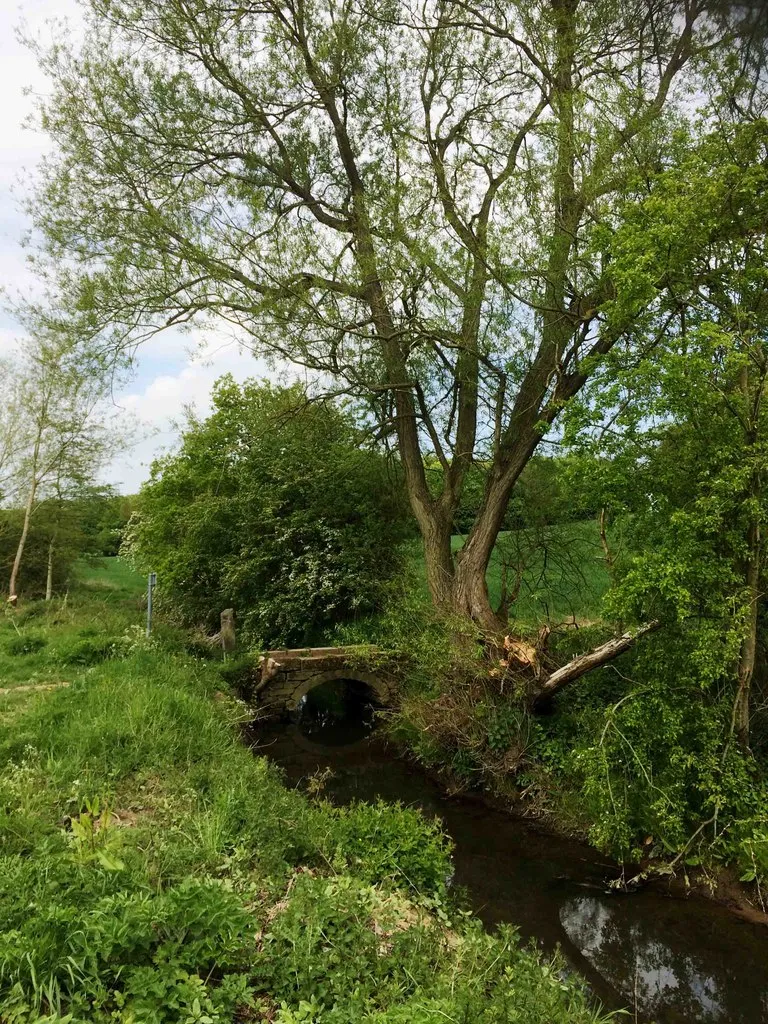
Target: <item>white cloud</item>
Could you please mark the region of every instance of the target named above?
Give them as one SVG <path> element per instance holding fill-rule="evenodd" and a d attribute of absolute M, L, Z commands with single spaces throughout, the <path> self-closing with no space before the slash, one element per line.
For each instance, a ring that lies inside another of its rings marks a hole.
<path fill-rule="evenodd" d="M 109 467 L 104 476 L 105 480 L 116 485 L 124 493 L 134 493 L 147 477 L 152 460 L 175 445 L 178 439 L 178 426 L 183 424 L 185 410 L 191 407 L 200 417 L 209 414 L 211 407 L 211 390 L 214 382 L 228 372 L 240 383 L 248 378 L 274 377 L 278 376 L 266 363 L 231 343 L 226 345 L 211 343 L 205 351 L 187 357 L 177 372 L 162 373 L 155 376 L 141 389 L 129 389 L 117 399 L 118 404 L 143 425 L 146 435 L 127 456 L 123 456 Z M 298 375 L 299 369 L 286 366 L 278 372 L 283 382 Z"/>
<path fill-rule="evenodd" d="M 0 139 L 0 286 L 10 294 L 35 292 L 36 283 L 20 241 L 28 225 L 19 204 L 28 191 L 34 168 L 50 146 L 46 136 L 23 127 L 23 123 L 35 109 L 35 93 L 44 95 L 48 86 L 30 51 L 18 41 L 16 31 L 23 21 L 26 34 L 50 41 L 61 32 L 45 24 L 50 19 L 64 19 L 76 29 L 82 20 L 77 0 L 24 0 L 18 6 L 0 5 Z M 231 372 L 238 381 L 255 376 L 275 376 L 262 361 L 238 349 L 228 336 L 214 337 L 204 353 L 200 351 L 196 336 L 170 330 L 158 335 L 138 353 L 135 380 L 116 399 L 117 404 L 146 425 L 147 434 L 131 453 L 115 461 L 102 475 L 104 481 L 115 484 L 125 493 L 136 491 L 147 475 L 152 459 L 175 443 L 178 435 L 172 424 L 182 419 L 185 406 L 192 406 L 201 416 L 209 412 L 211 384 L 224 373 Z M 12 353 L 24 332 L 0 311 L 0 357 Z M 281 372 L 283 380 L 291 373 Z"/>

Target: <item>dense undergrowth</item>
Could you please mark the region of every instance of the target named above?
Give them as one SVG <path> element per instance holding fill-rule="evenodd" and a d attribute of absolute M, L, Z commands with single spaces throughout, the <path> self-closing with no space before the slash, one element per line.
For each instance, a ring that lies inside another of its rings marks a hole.
<path fill-rule="evenodd" d="M 530 674 L 510 672 L 491 658 L 484 638 L 464 622 L 441 619 L 422 600 L 418 577 L 410 583 L 402 582 L 382 616 L 340 629 L 338 638 L 346 642 L 372 642 L 408 657 L 402 702 L 389 721 L 390 733 L 426 767 L 445 774 L 452 787 L 481 788 L 515 805 L 518 812 L 544 818 L 557 829 L 587 837 L 597 848 L 627 865 L 650 864 L 654 870 L 715 886 L 717 871 L 725 866 L 747 885 L 746 895 L 758 909 L 768 910 L 768 760 L 762 719 L 755 715 L 752 752 L 746 755 L 733 739 L 732 698 L 716 678 L 709 680 L 691 653 L 695 638 L 684 626 L 669 627 L 613 663 L 582 678 L 561 692 L 543 713 L 531 713 L 528 697 Z M 614 633 L 608 623 L 564 624 L 548 638 L 546 656 L 552 668 L 601 643 Z M 535 643 L 541 619 L 518 622 L 514 632 Z"/>
<path fill-rule="evenodd" d="M 237 737 L 241 705 L 216 695 L 222 680 L 215 667 L 183 653 L 177 635 L 162 631 L 148 644 L 136 624 L 141 611 L 131 579 L 108 576 L 64 600 L 9 612 L 0 626 L 0 662 L 6 682 L 0 702 L 0 1014 L 3 1024 L 82 1024 L 89 1022 L 215 1024 L 242 1020 L 282 1024 L 430 1024 L 437 1021 L 539 1024 L 598 1020 L 578 982 L 565 979 L 560 961 L 546 962 L 519 944 L 512 929 L 490 936 L 452 903 L 445 884 L 450 871 L 450 848 L 437 827 L 413 811 L 381 804 L 337 809 L 284 788 L 277 770 L 251 755 Z"/>

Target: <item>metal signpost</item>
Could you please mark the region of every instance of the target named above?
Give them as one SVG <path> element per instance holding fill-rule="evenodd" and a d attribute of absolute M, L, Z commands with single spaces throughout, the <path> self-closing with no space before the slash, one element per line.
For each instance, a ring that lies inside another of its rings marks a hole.
<path fill-rule="evenodd" d="M 146 635 L 148 639 L 151 633 L 153 602 L 153 591 L 157 582 L 157 575 L 155 572 L 151 572 L 148 577 L 147 596 L 147 616 Z"/>

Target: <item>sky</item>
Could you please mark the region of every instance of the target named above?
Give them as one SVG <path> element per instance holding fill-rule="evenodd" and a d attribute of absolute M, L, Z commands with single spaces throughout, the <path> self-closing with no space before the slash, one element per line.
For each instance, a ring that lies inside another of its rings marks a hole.
<path fill-rule="evenodd" d="M 46 82 L 32 55 L 17 38 L 18 28 L 45 41 L 55 37 L 55 30 L 48 24 L 51 19 L 66 19 L 75 29 L 80 21 L 76 0 L 1 0 L 0 5 L 0 213 L 0 285 L 7 294 L 35 294 L 35 279 L 27 264 L 27 254 L 20 243 L 29 224 L 21 206 L 34 167 L 49 147 L 45 136 L 22 125 L 34 109 L 34 95 L 46 92 Z M 112 484 L 124 493 L 134 493 L 146 477 L 153 457 L 172 446 L 178 435 L 172 424 L 182 421 L 185 406 L 192 405 L 199 414 L 206 414 L 212 383 L 224 373 L 231 373 L 237 380 L 270 375 L 266 365 L 238 347 L 235 341 L 225 335 L 211 340 L 204 352 L 199 350 L 200 339 L 169 330 L 139 349 L 136 373 L 114 400 L 142 423 L 139 441 L 131 451 L 108 466 L 102 475 L 103 482 Z M 8 313 L 0 308 L 0 355 L 23 343 L 23 331 Z"/>

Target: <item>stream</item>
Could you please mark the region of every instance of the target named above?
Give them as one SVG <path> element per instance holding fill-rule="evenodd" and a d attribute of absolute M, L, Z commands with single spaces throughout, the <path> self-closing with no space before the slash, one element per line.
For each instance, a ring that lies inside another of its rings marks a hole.
<path fill-rule="evenodd" d="M 413 806 L 440 818 L 454 843 L 455 884 L 466 892 L 470 905 L 489 929 L 503 921 L 515 924 L 524 938 L 534 940 L 547 953 L 558 947 L 607 1009 L 630 1008 L 628 1020 L 661 1024 L 768 1024 L 768 928 L 737 917 L 721 906 L 699 898 L 673 897 L 651 887 L 630 896 L 607 892 L 606 881 L 618 875 L 618 867 L 585 844 L 544 833 L 528 824 L 487 806 L 480 798 L 449 796 L 417 766 L 398 757 L 375 728 L 373 709 L 362 685 L 344 681 L 310 690 L 291 723 L 259 725 L 254 734 L 254 749 L 281 766 L 289 784 L 299 786 L 316 772 L 331 769 L 322 793 L 336 804 L 380 798 Z"/>

